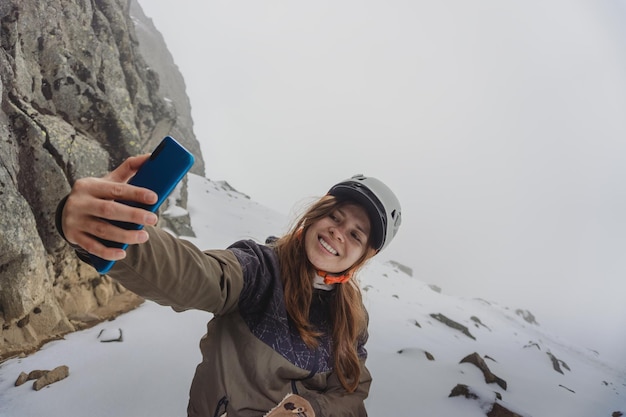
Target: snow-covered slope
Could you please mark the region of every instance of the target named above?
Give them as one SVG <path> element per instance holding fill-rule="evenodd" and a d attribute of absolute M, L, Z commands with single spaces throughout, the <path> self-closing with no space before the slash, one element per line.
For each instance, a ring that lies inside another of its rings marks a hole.
<path fill-rule="evenodd" d="M 370 316 L 369 367 L 375 377 L 367 403 L 369 415 L 375 417 L 430 417 L 449 416 L 484 417 L 495 402 L 523 416 L 610 417 L 616 412 L 626 413 L 626 374 L 622 364 L 604 363 L 601 354 L 570 344 L 534 322 L 530 312 L 512 309 L 484 300 L 450 296 L 404 272 L 396 265 L 372 260 L 360 276 Z M 0 365 L 0 416 L 114 416 L 185 416 L 188 388 L 199 357 L 198 343 L 211 314 L 192 311 L 181 314 L 147 301 L 139 308 L 116 319 L 49 344 L 32 356 L 8 361 Z M 189 212 L 196 237 L 187 238 L 203 248 L 223 248 L 237 239 L 250 238 L 262 241 L 269 235 L 283 233 L 290 220 L 258 204 L 221 182 L 212 182 L 199 176 L 189 175 Z M 40 391 L 34 391 L 29 384 L 13 387 L 20 372 L 54 368 L 60 365 L 69 366 L 71 376 Z M 487 383 L 482 371 L 472 363 L 460 363 L 463 358 L 476 352 L 500 382 Z M 115 333 L 122 329 L 123 342 L 101 343 L 98 336 L 103 330 Z M 457 384 L 465 384 L 474 398 L 448 396 Z M 557 363 L 562 372 L 554 370 Z M 181 209 L 171 211 L 180 215 Z"/>
<path fill-rule="evenodd" d="M 524 319 L 524 311 L 513 310 L 484 300 L 454 297 L 439 293 L 430 286 L 387 265 L 371 263 L 362 281 L 370 316 L 370 366 L 376 378 L 371 397 L 370 410 L 373 416 L 383 416 L 392 404 L 401 404 L 418 412 L 403 411 L 393 415 L 434 416 L 447 415 L 482 416 L 491 409 L 495 391 L 501 394 L 500 404 L 525 416 L 611 416 L 614 411 L 626 412 L 626 374 L 603 362 L 598 353 L 573 346 Z M 460 363 L 462 359 L 475 352 L 483 358 L 491 372 L 506 382 L 506 390 L 494 382 L 488 384 L 480 370 L 474 364 Z M 447 397 L 457 384 L 464 384 L 483 397 L 482 401 Z M 435 318 L 443 316 L 452 321 L 450 326 Z M 552 357 L 558 362 L 561 373 L 555 370 Z M 435 359 L 427 360 L 426 351 Z"/>

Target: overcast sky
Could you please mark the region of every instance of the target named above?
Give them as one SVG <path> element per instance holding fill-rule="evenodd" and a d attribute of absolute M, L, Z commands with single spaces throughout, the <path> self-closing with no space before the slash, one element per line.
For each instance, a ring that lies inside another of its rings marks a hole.
<path fill-rule="evenodd" d="M 420 280 L 440 286 L 447 293 L 489 299 L 514 308 L 528 308 L 543 322 L 569 325 L 566 336 L 583 340 L 595 337 L 612 338 L 626 347 L 626 302 L 626 188 L 626 8 L 623 0 L 447 1 L 388 0 L 384 1 L 190 1 L 140 0 L 143 9 L 161 31 L 187 83 L 197 137 L 201 142 L 208 178 L 226 181 L 253 199 L 286 214 L 326 192 L 331 185 L 358 172 L 377 177 L 395 190 L 403 206 L 403 225 L 394 243 L 379 256 L 409 265 Z M 592 328 L 589 316 L 615 324 L 612 330 Z M 579 305 L 582 295 L 595 294 L 596 305 Z"/>

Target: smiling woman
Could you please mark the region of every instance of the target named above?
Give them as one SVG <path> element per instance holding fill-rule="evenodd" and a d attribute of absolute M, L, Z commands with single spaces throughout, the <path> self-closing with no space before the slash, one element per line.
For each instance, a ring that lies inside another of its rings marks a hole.
<path fill-rule="evenodd" d="M 251 240 L 236 241 L 225 250 L 203 250 L 154 226 L 146 225 L 144 231 L 124 230 L 126 238 L 135 244 L 111 254 L 98 242 L 102 239 L 117 241 L 121 222 L 134 222 L 148 213 L 137 202 L 155 199 L 152 192 L 127 183 L 148 158 L 144 156 L 129 159 L 102 179 L 78 179 L 67 197 L 60 202 L 57 212 L 57 226 L 62 236 L 73 243 L 81 260 L 91 264 L 94 255 L 116 260 L 108 274 L 137 295 L 181 311 L 191 309 L 203 310 L 214 314 L 201 341 L 202 362 L 198 365 L 191 387 L 188 408 L 188 416 L 224 415 L 277 417 L 292 415 L 295 409 L 302 416 L 344 415 L 367 416 L 364 402 L 370 392 L 371 377 L 366 365 L 367 315 L 355 273 L 394 238 L 400 225 L 401 207 L 393 192 L 383 182 L 361 175 L 355 176 L 332 187 L 327 195 L 313 203 L 291 230 L 273 242 L 263 245 Z M 101 228 L 102 218 L 119 221 Z M 129 206 L 112 201 L 119 200 L 131 202 Z"/>

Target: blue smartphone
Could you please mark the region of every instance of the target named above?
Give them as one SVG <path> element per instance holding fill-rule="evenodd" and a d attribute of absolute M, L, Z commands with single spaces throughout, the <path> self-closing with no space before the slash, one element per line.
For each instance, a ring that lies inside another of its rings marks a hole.
<path fill-rule="evenodd" d="M 143 164 L 135 175 L 127 183 L 137 186 L 150 189 L 158 195 L 158 201 L 154 204 L 150 205 L 126 201 L 118 201 L 131 206 L 143 208 L 155 213 L 161 205 L 194 164 L 194 156 L 171 136 L 166 136 L 155 149 L 148 160 Z M 107 273 L 115 263 L 90 254 L 90 259 L 92 264 L 101 275 Z M 142 230 L 143 225 L 133 223 L 114 221 L 109 222 L 115 225 L 130 230 Z M 99 239 L 105 246 L 126 249 L 128 244 Z"/>

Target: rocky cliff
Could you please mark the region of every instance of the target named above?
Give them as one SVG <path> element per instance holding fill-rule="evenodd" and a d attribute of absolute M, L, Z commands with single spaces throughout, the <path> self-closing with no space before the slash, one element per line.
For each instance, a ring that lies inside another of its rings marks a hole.
<path fill-rule="evenodd" d="M 134 0 L 2 0 L 0 6 L 0 361 L 17 353 L 36 350 L 43 342 L 116 315 L 137 305 L 141 300 L 107 278 L 99 276 L 91 267 L 81 264 L 55 230 L 54 217 L 56 205 L 77 178 L 102 175 L 129 156 L 150 151 L 165 134 L 172 134 L 195 153 L 197 160 L 193 173 L 204 174 L 204 168 L 197 141 L 193 134 L 189 104 L 182 79 L 161 38 Z M 168 80 L 166 88 L 159 80 Z"/>

